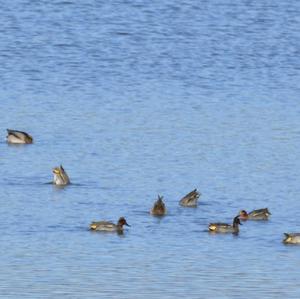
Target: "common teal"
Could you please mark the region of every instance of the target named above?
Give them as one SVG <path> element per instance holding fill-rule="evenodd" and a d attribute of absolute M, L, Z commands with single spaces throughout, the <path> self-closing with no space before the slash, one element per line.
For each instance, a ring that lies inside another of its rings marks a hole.
<path fill-rule="evenodd" d="M 30 135 L 25 132 L 16 130 L 7 129 L 7 134 L 8 132 L 7 138 L 7 142 L 13 144 L 29 144 L 33 143 L 33 139 Z"/>
<path fill-rule="evenodd" d="M 70 180 L 67 174 L 62 165 L 58 166 L 60 167 L 55 167 L 53 170 L 54 177 L 53 182 L 53 184 L 57 185 L 62 186 L 70 184 Z"/>
<path fill-rule="evenodd" d="M 240 219 L 243 220 L 268 220 L 269 215 L 271 215 L 271 214 L 268 209 L 269 208 L 262 208 L 264 209 L 260 209 L 254 210 L 248 213 L 244 210 L 241 210 L 239 214 Z"/>
<path fill-rule="evenodd" d="M 182 198 L 179 202 L 179 203 L 181 206 L 190 207 L 196 207 L 197 205 L 198 199 L 201 194 L 196 190 L 198 189 L 195 189 L 189 193 Z"/>
<path fill-rule="evenodd" d="M 92 222 L 90 225 L 90 229 L 92 230 L 110 232 L 115 232 L 122 233 L 123 231 L 123 227 L 124 225 L 129 226 L 131 225 L 129 225 L 124 217 L 119 218 L 117 225 L 111 222 L 105 221 Z"/>
<path fill-rule="evenodd" d="M 153 215 L 158 216 L 162 216 L 166 214 L 166 209 L 165 205 L 163 201 L 163 197 L 159 195 L 158 194 L 158 198 L 151 210 L 150 213 Z"/>
<path fill-rule="evenodd" d="M 241 223 L 238 215 L 233 219 L 233 223 L 232 225 L 223 223 L 213 223 L 209 224 L 208 229 L 209 227 L 209 231 L 219 233 L 238 233 L 239 231 L 239 225 L 241 225 Z"/>
<path fill-rule="evenodd" d="M 283 243 L 288 244 L 300 244 L 300 233 L 284 233 L 285 237 L 283 240 Z"/>

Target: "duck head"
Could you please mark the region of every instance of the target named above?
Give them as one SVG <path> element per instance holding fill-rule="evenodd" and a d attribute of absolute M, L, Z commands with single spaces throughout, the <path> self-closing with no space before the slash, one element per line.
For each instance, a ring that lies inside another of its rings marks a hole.
<path fill-rule="evenodd" d="M 235 227 L 239 225 L 243 225 L 242 224 L 240 221 L 240 217 L 239 219 L 240 216 L 239 215 L 237 216 L 233 219 L 233 226 Z"/>
<path fill-rule="evenodd" d="M 129 227 L 131 226 L 129 225 L 124 217 L 120 217 L 118 221 L 118 224 L 117 225 L 121 227 L 123 227 L 123 225 L 125 225 Z"/>
<path fill-rule="evenodd" d="M 248 218 L 248 214 L 245 210 L 241 210 L 239 213 L 239 218 L 242 220 L 247 220 Z"/>

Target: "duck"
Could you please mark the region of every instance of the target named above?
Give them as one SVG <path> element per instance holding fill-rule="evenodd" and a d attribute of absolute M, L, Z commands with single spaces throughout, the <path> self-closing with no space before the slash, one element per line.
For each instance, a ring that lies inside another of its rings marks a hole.
<path fill-rule="evenodd" d="M 242 225 L 239 218 L 239 214 L 238 216 L 234 217 L 232 225 L 223 223 L 210 223 L 208 227 L 208 228 L 210 232 L 223 233 L 238 233 L 239 231 L 239 225 Z"/>
<path fill-rule="evenodd" d="M 179 203 L 181 206 L 190 207 L 196 207 L 198 199 L 201 194 L 196 190 L 198 189 L 194 189 L 194 190 L 190 192 L 182 198 L 179 202 Z"/>
<path fill-rule="evenodd" d="M 70 184 L 70 180 L 67 174 L 62 165 L 58 166 L 60 167 L 55 167 L 53 170 L 54 177 L 53 180 L 53 184 L 56 185 L 62 186 Z"/>
<path fill-rule="evenodd" d="M 239 214 L 241 220 L 268 220 L 269 215 L 271 215 L 271 214 L 268 209 L 269 208 L 262 208 L 264 209 L 260 209 L 254 210 L 248 213 L 244 210 L 241 210 Z"/>
<path fill-rule="evenodd" d="M 285 237 L 283 240 L 283 243 L 288 244 L 300 244 L 300 233 L 284 233 Z"/>
<path fill-rule="evenodd" d="M 8 134 L 6 138 L 7 138 L 7 142 L 13 144 L 32 144 L 33 142 L 33 138 L 27 133 L 22 131 L 7 129 L 7 132 Z"/>
<path fill-rule="evenodd" d="M 150 212 L 153 215 L 158 216 L 162 216 L 166 214 L 166 209 L 165 205 L 163 201 L 163 197 L 159 195 L 158 194 L 158 198 L 157 200 L 154 204 Z"/>
<path fill-rule="evenodd" d="M 110 232 L 114 232 L 123 233 L 123 226 L 125 225 L 129 227 L 131 226 L 129 225 L 124 217 L 120 217 L 117 224 L 107 221 L 103 221 L 93 222 L 90 224 L 90 230 L 101 231 Z"/>

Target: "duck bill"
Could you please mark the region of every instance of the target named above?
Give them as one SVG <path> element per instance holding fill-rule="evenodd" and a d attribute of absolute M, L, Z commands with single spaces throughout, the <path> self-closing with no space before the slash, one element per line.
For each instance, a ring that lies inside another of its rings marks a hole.
<path fill-rule="evenodd" d="M 129 227 L 132 225 L 129 225 L 126 221 L 125 225 Z"/>

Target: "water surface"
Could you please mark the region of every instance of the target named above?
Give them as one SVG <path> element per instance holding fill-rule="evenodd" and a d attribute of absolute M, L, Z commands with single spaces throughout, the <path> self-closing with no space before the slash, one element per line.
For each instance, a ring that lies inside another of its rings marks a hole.
<path fill-rule="evenodd" d="M 3 1 L 0 16 L 1 27 L 0 52 L 1 99 L 0 126 L 2 133 L 0 168 L 1 231 L 0 292 L 2 298 L 180 298 L 238 298 L 242 297 L 279 298 L 299 298 L 299 247 L 282 245 L 283 232 L 300 232 L 298 217 L 300 190 L 299 186 L 300 108 L 299 103 L 300 3 L 294 0 L 284 3 L 280 1 L 200 1 L 185 0 L 178 4 L 173 1 L 115 1 L 103 3 L 96 1 Z M 267 206 L 273 214 L 269 222 L 246 222 L 238 235 L 212 235 L 206 232 L 209 221 L 230 222 L 240 209 L 250 210 Z M 103 219 L 115 221 L 123 215 L 131 225 L 122 236 L 89 232 L 87 227 L 91 221 Z M 34 136 L 35 144 L 27 146 L 8 146 L 5 142 L 5 128 L 25 130 Z M 74 184 L 63 189 L 47 184 L 52 178 L 52 168 L 62 163 Z M 180 198 L 196 187 L 202 194 L 198 209 L 184 209 L 177 204 Z M 150 217 L 149 211 L 158 194 L 163 194 L 169 214 L 163 218 Z"/>

